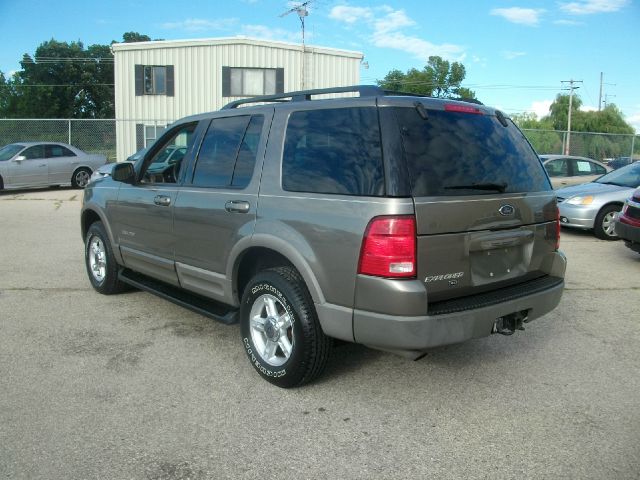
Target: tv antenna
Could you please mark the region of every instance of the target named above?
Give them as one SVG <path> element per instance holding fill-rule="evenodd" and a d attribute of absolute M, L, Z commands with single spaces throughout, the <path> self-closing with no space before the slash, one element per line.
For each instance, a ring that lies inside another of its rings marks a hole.
<path fill-rule="evenodd" d="M 279 15 L 279 17 L 283 17 L 295 12 L 298 16 L 300 20 L 301 24 L 302 40 L 302 50 L 301 73 L 301 79 L 300 83 L 301 87 L 301 91 L 305 89 L 305 65 L 306 59 L 305 36 L 305 18 L 310 14 L 307 8 L 309 4 L 315 0 L 308 0 L 304 2 L 299 4 L 295 4 L 292 8 Z"/>
<path fill-rule="evenodd" d="M 278 16 L 283 17 L 288 15 L 294 12 L 297 13 L 301 23 L 302 39 L 303 53 L 305 46 L 305 19 L 309 14 L 307 6 L 315 0 L 308 0 L 304 2 L 296 5 L 295 5 L 290 9 Z"/>

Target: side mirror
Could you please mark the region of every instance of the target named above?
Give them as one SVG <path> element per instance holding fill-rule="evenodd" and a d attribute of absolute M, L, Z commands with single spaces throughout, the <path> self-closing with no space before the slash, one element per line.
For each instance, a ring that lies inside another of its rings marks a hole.
<path fill-rule="evenodd" d="M 112 179 L 115 181 L 130 184 L 135 184 L 135 170 L 133 164 L 130 162 L 122 162 L 114 165 L 112 172 Z"/>
<path fill-rule="evenodd" d="M 20 155 L 14 158 L 14 160 L 15 162 L 20 163 L 25 160 L 26 160 L 26 156 L 22 155 Z"/>

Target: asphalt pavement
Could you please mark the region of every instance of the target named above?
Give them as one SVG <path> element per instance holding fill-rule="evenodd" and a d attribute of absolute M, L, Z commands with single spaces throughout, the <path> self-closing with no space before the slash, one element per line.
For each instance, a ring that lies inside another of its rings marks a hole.
<path fill-rule="evenodd" d="M 417 362 L 356 345 L 337 346 L 323 378 L 300 389 L 282 390 L 261 380 L 245 358 L 237 325 L 225 326 L 141 291 L 106 297 L 94 292 L 86 278 L 79 222 L 81 190 L 58 189 L 0 194 L 0 479 L 290 479 L 526 478 L 640 479 L 640 256 L 617 242 L 600 241 L 587 233 L 563 231 L 561 247 L 568 257 L 567 287 L 559 308 L 510 337 L 497 335 L 436 349 Z"/>

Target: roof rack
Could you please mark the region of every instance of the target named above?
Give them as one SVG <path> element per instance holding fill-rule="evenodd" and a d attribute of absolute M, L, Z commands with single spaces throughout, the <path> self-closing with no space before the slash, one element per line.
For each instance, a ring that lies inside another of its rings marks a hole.
<path fill-rule="evenodd" d="M 355 85 L 357 86 L 338 87 L 321 89 L 317 89 L 289 92 L 280 94 L 260 96 L 237 100 L 227 104 L 221 109 L 232 109 L 244 104 L 268 102 L 278 102 L 287 101 L 284 99 L 290 99 L 290 101 L 300 101 L 311 100 L 311 96 L 324 94 L 358 92 L 361 97 L 366 97 L 384 95 L 385 91 L 379 87 L 371 85 Z"/>
<path fill-rule="evenodd" d="M 230 109 L 234 109 L 242 105 L 257 103 L 278 103 L 291 101 L 295 102 L 302 101 L 310 101 L 312 96 L 337 93 L 348 93 L 357 92 L 362 97 L 385 96 L 389 95 L 398 96 L 409 96 L 429 98 L 429 96 L 408 92 L 386 90 L 374 85 L 356 85 L 354 86 L 338 87 L 297 91 L 273 95 L 269 95 L 259 96 L 237 100 L 229 103 L 222 107 L 223 110 Z M 458 101 L 464 101 L 481 104 L 478 100 L 459 99 Z"/>

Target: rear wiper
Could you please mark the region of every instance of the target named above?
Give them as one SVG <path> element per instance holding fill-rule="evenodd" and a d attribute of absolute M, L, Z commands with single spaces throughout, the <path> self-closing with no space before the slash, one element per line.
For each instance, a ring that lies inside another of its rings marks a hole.
<path fill-rule="evenodd" d="M 462 190 L 465 189 L 478 190 L 497 191 L 503 194 L 508 186 L 506 183 L 475 183 L 468 185 L 461 185 L 445 186 L 444 189 L 452 189 L 456 190 L 458 189 Z"/>

